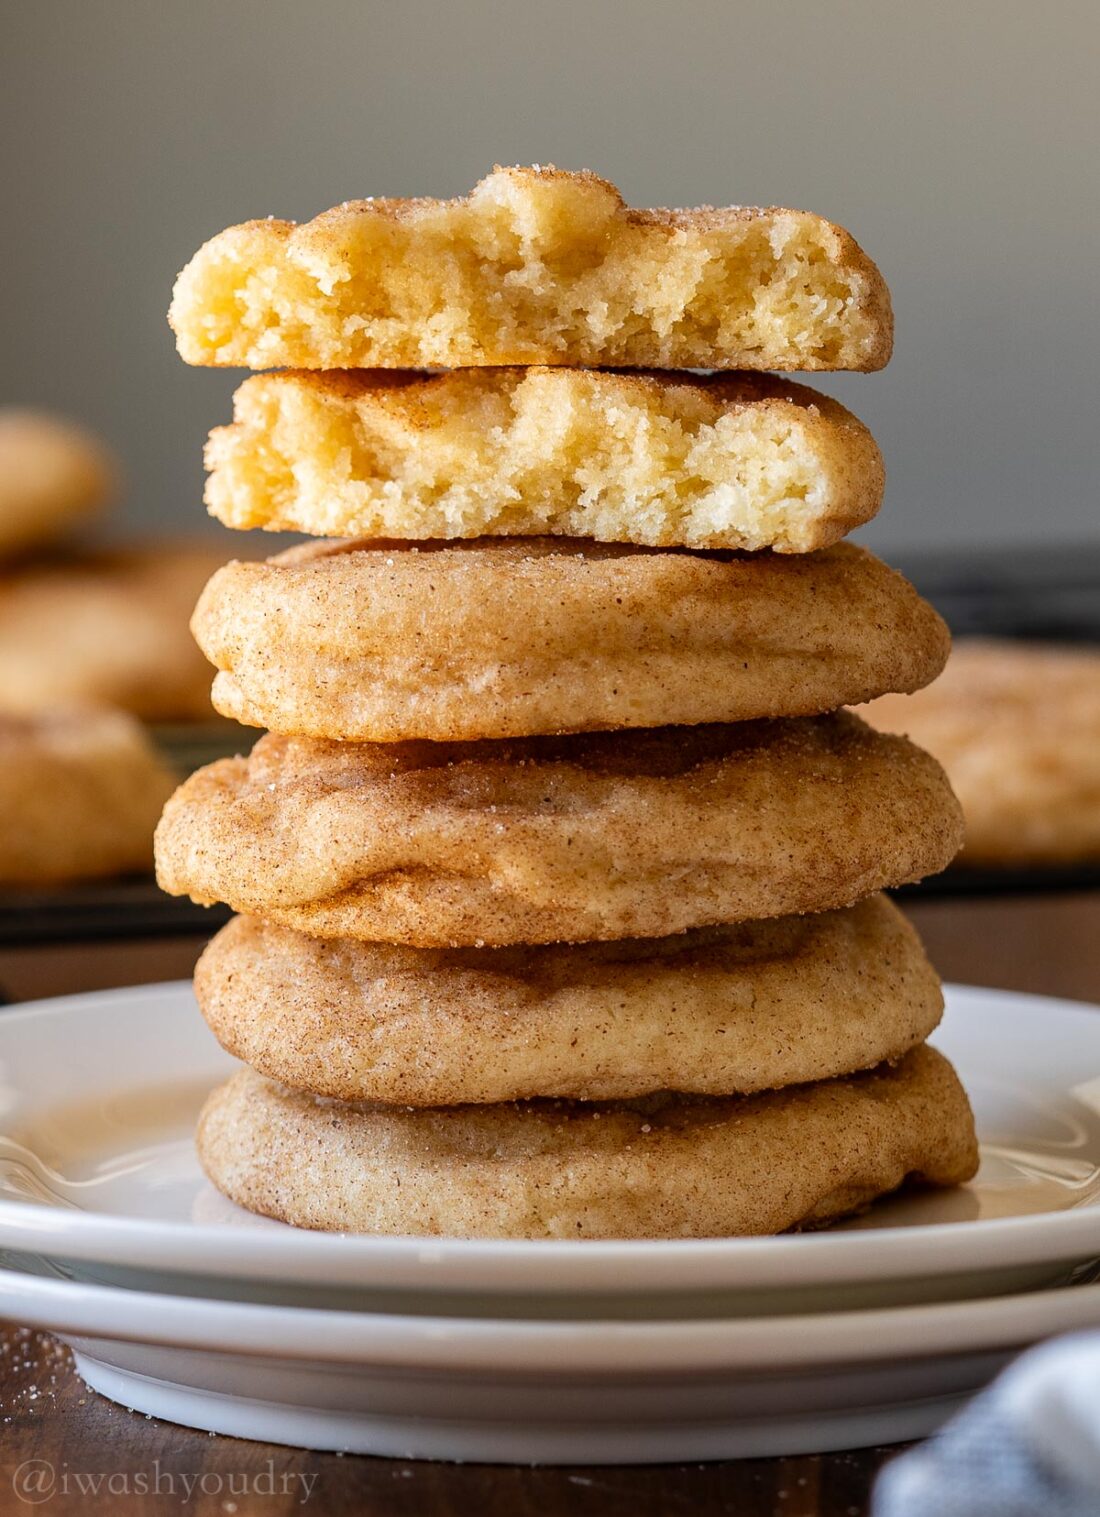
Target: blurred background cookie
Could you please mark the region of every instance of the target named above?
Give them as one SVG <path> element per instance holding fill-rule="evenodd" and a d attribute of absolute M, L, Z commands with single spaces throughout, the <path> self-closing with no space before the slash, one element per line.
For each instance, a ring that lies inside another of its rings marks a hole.
<path fill-rule="evenodd" d="M 0 885 L 52 884 L 147 870 L 151 863 L 153 830 L 161 808 L 176 780 L 137 722 L 124 712 L 73 709 L 22 717 L 0 714 Z"/>
<path fill-rule="evenodd" d="M 54 540 L 97 515 L 117 491 L 120 473 L 107 447 L 82 427 L 48 413 L 12 407 L 0 408 L 0 559 L 9 558 Z"/>
<path fill-rule="evenodd" d="M 189 919 L 157 892 L 151 871 L 153 828 L 176 774 L 239 746 L 209 703 L 210 671 L 189 634 L 188 623 L 200 589 L 224 556 L 198 539 L 120 542 L 111 535 L 122 474 L 109 447 L 80 425 L 46 413 L 15 407 L 0 410 L 0 945 L 107 938 L 129 932 L 170 933 L 187 929 Z M 5 959 L 1 998 L 19 969 Z"/>
<path fill-rule="evenodd" d="M 58 705 L 75 701 L 118 706 L 150 722 L 181 722 L 211 719 L 209 668 L 190 636 L 188 622 L 200 590 L 223 556 L 213 549 L 168 541 L 153 546 L 106 548 L 33 563 L 0 577 L 0 709 L 22 712 L 50 711 Z"/>
<path fill-rule="evenodd" d="M 916 695 L 888 695 L 859 710 L 878 729 L 905 734 L 940 759 L 964 808 L 967 838 L 958 862 L 963 865 L 1051 865 L 1100 860 L 1100 649 L 1022 643 L 1003 639 L 970 639 L 957 642 L 941 677 Z"/>

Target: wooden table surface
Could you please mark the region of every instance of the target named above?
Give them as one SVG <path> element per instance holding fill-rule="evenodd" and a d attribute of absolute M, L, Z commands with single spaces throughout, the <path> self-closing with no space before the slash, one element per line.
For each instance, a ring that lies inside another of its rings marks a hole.
<path fill-rule="evenodd" d="M 702 1517 L 863 1517 L 876 1471 L 895 1450 L 877 1449 L 827 1456 L 649 1468 L 540 1469 L 442 1465 L 323 1455 L 205 1435 L 134 1414 L 98 1398 L 75 1378 L 66 1351 L 47 1337 L 13 1325 L 0 1333 L 0 1515 L 39 1506 L 51 1516 L 98 1511 L 139 1516 L 183 1512 L 193 1517 L 310 1512 L 384 1517 L 565 1517 L 673 1517 L 677 1512 Z M 913 904 L 912 913 L 944 978 L 1100 1001 L 1100 893 L 937 900 Z M 0 984 L 12 999 L 186 974 L 200 944 L 175 940 L 161 944 L 0 951 Z"/>

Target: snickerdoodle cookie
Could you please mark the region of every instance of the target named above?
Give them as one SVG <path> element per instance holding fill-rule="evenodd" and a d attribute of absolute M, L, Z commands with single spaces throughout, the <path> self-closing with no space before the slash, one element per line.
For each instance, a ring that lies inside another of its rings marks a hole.
<path fill-rule="evenodd" d="M 199 645 L 220 671 L 213 685 L 213 704 L 224 716 L 279 732 L 348 740 L 453 740 L 814 714 L 929 682 L 944 665 L 950 641 L 942 620 L 905 580 L 864 549 L 846 543 L 801 556 L 681 552 L 546 537 L 422 545 L 310 543 L 263 562 L 232 562 L 213 575 L 191 622 Z"/>
<path fill-rule="evenodd" d="M 303 225 L 271 218 L 228 228 L 206 243 L 177 278 L 170 315 L 181 355 L 189 363 L 258 368 L 443 368 L 531 363 L 585 366 L 812 370 L 879 370 L 891 356 L 893 325 L 889 294 L 879 271 L 846 231 L 811 213 L 779 208 L 628 209 L 616 188 L 594 175 L 537 167 L 497 168 L 466 197 L 450 200 L 376 199 L 347 202 Z"/>
<path fill-rule="evenodd" d="M 942 676 L 918 697 L 887 697 L 866 708 L 867 719 L 884 730 L 906 732 L 935 755 L 945 767 L 962 804 L 966 820 L 966 843 L 958 863 L 978 865 L 1053 865 L 1100 859 L 1100 650 L 975 639 L 957 644 Z"/>
<path fill-rule="evenodd" d="M 158 872 L 163 888 L 313 934 L 428 946 L 529 943 L 663 936 L 695 926 L 830 909 L 945 868 L 961 842 L 961 816 L 945 776 L 933 759 L 903 739 L 874 733 L 854 716 L 844 713 L 819 718 L 462 744 L 353 744 L 265 735 L 246 758 L 225 759 L 192 774 L 168 804 L 157 833 Z"/>
<path fill-rule="evenodd" d="M 305 1227 L 334 1231 L 503 1238 L 672 1238 L 769 1234 L 831 1221 L 857 1211 L 910 1178 L 944 1186 L 966 1182 L 978 1168 L 974 1125 L 966 1097 L 948 1060 L 924 1044 L 892 1067 L 754 1096 L 715 1098 L 666 1094 L 628 1103 L 585 1105 L 551 1101 L 424 1110 L 338 1103 L 278 1086 L 246 1068 L 210 1096 L 200 1120 L 197 1148 L 206 1173 L 219 1189 L 243 1207 Z"/>
<path fill-rule="evenodd" d="M 617 1101 L 664 1090 L 710 1094 L 747 1093 L 828 1078 L 897 1059 L 932 1032 L 943 1010 L 939 983 L 910 924 L 885 897 L 875 895 L 844 911 L 705 929 L 671 938 L 577 945 L 435 950 L 309 937 L 246 917 L 235 918 L 211 941 L 196 969 L 195 990 L 205 1018 L 226 1049 L 264 1074 L 291 1086 L 346 1100 L 366 1100 L 425 1106 L 502 1102 L 538 1096 Z"/>
<path fill-rule="evenodd" d="M 803 552 L 829 545 L 871 518 L 881 505 L 884 477 L 881 455 L 866 427 L 834 400 L 797 384 L 764 375 L 644 374 L 542 367 L 462 370 L 433 375 L 389 371 L 293 372 L 253 376 L 236 392 L 233 425 L 213 431 L 207 449 L 207 502 L 213 514 L 230 527 L 297 531 L 325 537 L 419 539 L 554 534 L 651 545 Z"/>
<path fill-rule="evenodd" d="M 0 558 L 18 554 L 54 539 L 99 511 L 118 486 L 117 468 L 105 446 L 85 430 L 68 421 L 46 413 L 14 408 L 0 408 Z"/>
<path fill-rule="evenodd" d="M 176 781 L 152 747 L 140 726 L 124 713 L 73 709 L 30 717 L 0 715 L 0 881 L 4 884 L 47 884 L 151 869 L 153 832 L 161 809 Z"/>
<path fill-rule="evenodd" d="M 209 668 L 189 636 L 188 621 L 200 589 L 221 556 L 199 545 L 165 543 L 155 547 L 96 551 L 29 566 L 0 578 L 0 708 L 29 712 L 73 702 L 116 705 L 150 721 L 210 719 Z"/>

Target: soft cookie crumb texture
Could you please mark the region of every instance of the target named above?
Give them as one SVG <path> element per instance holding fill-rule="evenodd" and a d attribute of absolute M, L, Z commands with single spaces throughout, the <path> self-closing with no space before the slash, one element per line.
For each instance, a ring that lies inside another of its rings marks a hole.
<path fill-rule="evenodd" d="M 879 271 L 847 233 L 816 215 L 776 207 L 640 211 L 627 208 L 615 187 L 591 174 L 517 168 L 496 170 L 461 199 L 350 201 L 301 226 L 274 219 L 246 223 L 217 235 L 196 254 L 177 280 L 170 316 L 181 354 L 190 363 L 267 368 L 457 367 L 527 363 L 637 367 L 822 370 L 882 368 L 891 354 L 893 325 L 888 293 Z"/>
<path fill-rule="evenodd" d="M 206 452 L 209 510 L 229 527 L 307 532 L 318 536 L 459 539 L 550 533 L 612 542 L 803 553 L 833 543 L 872 517 L 881 503 L 884 479 L 881 456 L 867 429 L 838 403 L 811 390 L 770 376 L 643 374 L 544 368 L 461 370 L 437 376 L 386 372 L 288 373 L 252 377 L 236 393 L 234 424 L 212 432 Z"/>

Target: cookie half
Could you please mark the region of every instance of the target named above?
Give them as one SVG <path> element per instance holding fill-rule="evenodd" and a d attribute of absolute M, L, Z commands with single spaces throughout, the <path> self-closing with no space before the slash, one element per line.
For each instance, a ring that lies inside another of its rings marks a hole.
<path fill-rule="evenodd" d="M 70 710 L 26 718 L 0 713 L 0 883 L 38 885 L 149 870 L 152 863 L 152 839 L 158 816 L 176 781 L 138 724 L 121 712 Z"/>
<path fill-rule="evenodd" d="M 674 1238 L 768 1234 L 823 1224 L 860 1210 L 909 1179 L 950 1186 L 967 1181 L 977 1169 L 977 1146 L 969 1103 L 948 1060 L 922 1045 L 894 1067 L 757 1096 L 716 1098 L 664 1095 L 633 1103 L 586 1105 L 550 1102 L 426 1110 L 346 1105 L 285 1089 L 246 1069 L 212 1094 L 201 1116 L 197 1141 L 202 1167 L 217 1188 L 245 1208 L 303 1227 L 358 1233 L 498 1238 Z"/>
<path fill-rule="evenodd" d="M 437 375 L 375 371 L 269 374 L 248 379 L 235 395 L 233 424 L 213 431 L 207 447 L 207 501 L 212 514 L 231 527 L 287 530 L 328 537 L 443 539 L 554 534 L 651 545 L 802 553 L 831 544 L 876 515 L 885 481 L 881 456 L 868 430 L 835 400 L 773 376 L 647 374 L 543 368 L 465 369 Z"/>
<path fill-rule="evenodd" d="M 169 316 L 181 355 L 189 363 L 258 368 L 450 368 L 520 364 L 734 369 L 875 370 L 889 361 L 894 331 L 889 295 L 880 272 L 846 231 L 813 214 L 778 208 L 631 210 L 613 186 L 592 174 L 519 167 L 494 170 L 465 197 L 453 200 L 377 199 L 347 202 L 303 225 L 271 218 L 230 228 L 207 242 L 178 277 Z"/>
<path fill-rule="evenodd" d="M 425 1106 L 505 1102 L 537 1096 L 616 1101 L 667 1090 L 708 1094 L 748 1093 L 829 1078 L 897 1059 L 933 1032 L 943 1009 L 939 983 L 910 924 L 884 896 L 873 896 L 845 911 L 700 930 L 670 938 L 580 945 L 438 950 L 314 938 L 237 916 L 210 942 L 196 969 L 195 990 L 204 1017 L 224 1047 L 247 1064 L 286 1085 L 337 1098 Z"/>
<path fill-rule="evenodd" d="M 947 656 L 950 640 L 943 622 L 908 582 L 864 549 L 845 543 L 805 556 L 701 554 L 544 538 L 429 545 L 309 544 L 263 562 L 232 562 L 213 575 L 191 622 L 198 644 L 218 669 L 212 700 L 223 715 L 276 732 L 349 740 L 452 740 L 817 714 L 894 690 L 912 690 L 935 678 Z"/>
<path fill-rule="evenodd" d="M 219 761 L 193 774 L 169 802 L 157 832 L 158 873 L 163 888 L 309 933 L 428 946 L 531 943 L 663 936 L 703 925 L 831 909 L 944 868 L 961 843 L 961 816 L 945 776 L 933 759 L 901 738 L 876 734 L 852 715 L 810 719 L 468 744 L 352 744 L 264 736 L 247 757 Z"/>
<path fill-rule="evenodd" d="M 931 688 L 915 697 L 886 697 L 867 708 L 867 719 L 882 729 L 909 733 L 943 762 L 962 804 L 966 820 L 966 840 L 959 864 L 1002 866 L 1055 865 L 1100 859 L 1100 649 L 975 640 L 957 644 L 944 672 Z"/>

